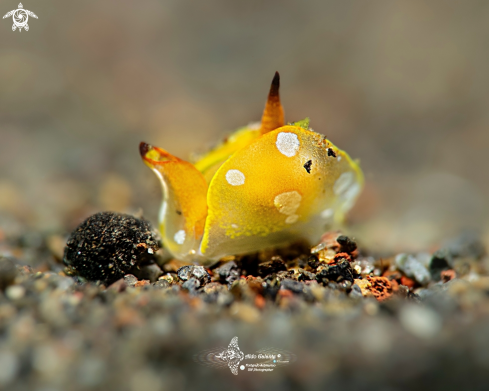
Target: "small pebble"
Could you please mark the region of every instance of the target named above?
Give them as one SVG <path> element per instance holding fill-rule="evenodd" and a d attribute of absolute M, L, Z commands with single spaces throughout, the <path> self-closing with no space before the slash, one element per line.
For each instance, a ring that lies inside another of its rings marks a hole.
<path fill-rule="evenodd" d="M 6 296 L 10 299 L 13 300 L 17 300 L 23 298 L 25 294 L 25 289 L 23 286 L 19 285 L 12 285 L 8 287 L 7 287 L 5 291 Z"/>
<path fill-rule="evenodd" d="M 405 329 L 417 337 L 423 339 L 429 339 L 435 337 L 440 331 L 442 327 L 442 322 L 440 317 L 437 313 L 430 309 L 419 305 L 407 304 L 401 308 L 399 315 L 399 320 Z"/>
<path fill-rule="evenodd" d="M 266 277 L 272 274 L 277 273 L 281 271 L 287 271 L 287 268 L 285 262 L 281 259 L 277 257 L 277 258 L 271 261 L 263 263 L 258 266 L 258 272 L 259 276 L 264 277 Z"/>
<path fill-rule="evenodd" d="M 305 281 L 316 280 L 316 274 L 302 269 L 299 269 L 298 281 Z"/>
<path fill-rule="evenodd" d="M 304 289 L 304 284 L 301 282 L 290 279 L 285 279 L 281 281 L 281 287 L 282 289 L 286 289 L 298 294 L 302 293 Z"/>
<path fill-rule="evenodd" d="M 228 261 L 223 265 L 218 268 L 214 269 L 218 274 L 221 281 L 224 281 L 229 284 L 238 279 L 239 279 L 240 275 L 239 269 L 237 265 L 234 261 Z"/>
<path fill-rule="evenodd" d="M 193 292 L 198 289 L 201 285 L 201 283 L 199 280 L 199 279 L 193 277 L 189 279 L 182 284 L 182 288 L 187 290 L 191 292 Z"/>
<path fill-rule="evenodd" d="M 18 273 L 16 263 L 12 259 L 5 257 L 0 256 L 0 290 L 4 290 L 7 287 L 13 283 Z"/>
<path fill-rule="evenodd" d="M 19 369 L 19 360 L 15 354 L 7 350 L 2 350 L 4 351 L 0 351 L 0 385 L 7 385 L 10 381 L 14 379 Z"/>
<path fill-rule="evenodd" d="M 340 282 L 343 280 L 347 280 L 353 282 L 354 278 L 354 272 L 351 266 L 350 262 L 343 259 L 336 264 L 328 265 L 320 265 L 317 270 L 316 278 L 319 283 L 323 283 L 327 281 L 331 281 Z"/>
<path fill-rule="evenodd" d="M 163 279 L 161 279 L 152 284 L 156 288 L 162 289 L 164 288 L 168 288 L 170 287 L 170 283 L 167 281 Z"/>
<path fill-rule="evenodd" d="M 355 284 L 353 284 L 351 288 L 352 288 L 350 292 L 349 296 L 355 299 L 359 299 L 363 298 L 362 290 L 359 285 Z"/>
<path fill-rule="evenodd" d="M 336 240 L 340 246 L 340 248 L 339 252 L 351 253 L 357 249 L 357 245 L 353 240 L 346 236 L 342 235 L 341 235 L 336 238 Z"/>
<path fill-rule="evenodd" d="M 135 285 L 138 281 L 137 277 L 131 274 L 128 274 L 124 276 L 124 282 L 125 282 L 127 286 L 132 287 L 136 286 Z"/>
<path fill-rule="evenodd" d="M 207 271 L 203 266 L 196 266 L 190 265 L 192 266 L 184 266 L 178 269 L 177 274 L 182 281 L 186 281 L 193 278 L 199 281 L 199 286 L 204 285 L 211 281 L 211 277 Z"/>
<path fill-rule="evenodd" d="M 424 263 L 423 260 L 427 260 L 429 262 L 430 257 L 426 254 L 418 254 L 417 256 L 406 254 L 400 254 L 395 257 L 395 262 L 397 267 L 409 277 L 414 278 L 419 284 L 424 285 L 428 284 L 431 279 L 431 275 Z"/>

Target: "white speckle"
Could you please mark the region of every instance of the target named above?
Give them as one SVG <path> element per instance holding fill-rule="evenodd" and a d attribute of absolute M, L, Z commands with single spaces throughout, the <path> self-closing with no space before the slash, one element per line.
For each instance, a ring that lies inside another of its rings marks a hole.
<path fill-rule="evenodd" d="M 357 183 L 353 183 L 349 188 L 348 190 L 344 192 L 344 197 L 347 199 L 355 199 L 360 192 L 361 189 L 359 184 Z"/>
<path fill-rule="evenodd" d="M 321 217 L 325 219 L 329 219 L 333 216 L 334 212 L 333 209 L 329 208 L 321 212 Z"/>
<path fill-rule="evenodd" d="M 109 263 L 108 268 L 109 266 L 109 269 L 114 267 L 114 264 L 113 263 Z"/>
<path fill-rule="evenodd" d="M 342 158 L 341 156 L 338 156 L 337 159 L 338 162 L 340 162 Z"/>
<path fill-rule="evenodd" d="M 153 249 L 149 248 L 148 248 L 147 252 L 150 254 L 153 254 L 154 253 Z"/>
<path fill-rule="evenodd" d="M 291 224 L 295 223 L 298 219 L 299 215 L 295 214 L 300 205 L 302 198 L 301 194 L 296 191 L 290 191 L 292 192 L 287 192 L 277 195 L 274 200 L 274 204 L 280 213 L 285 214 L 287 217 L 285 221 L 287 224 Z"/>
<path fill-rule="evenodd" d="M 288 215 L 294 214 L 300 205 L 302 198 L 301 194 L 295 190 L 294 191 L 282 193 L 276 196 L 274 200 L 274 204 L 281 214 L 282 213 Z"/>
<path fill-rule="evenodd" d="M 5 291 L 5 295 L 10 299 L 13 300 L 17 300 L 23 298 L 25 294 L 25 289 L 23 286 L 19 285 L 12 285 L 8 287 L 7 287 Z"/>
<path fill-rule="evenodd" d="M 298 220 L 299 216 L 297 214 L 294 214 L 290 215 L 286 218 L 285 223 L 288 224 L 292 224 L 296 222 Z"/>
<path fill-rule="evenodd" d="M 345 201 L 343 205 L 344 210 L 348 210 L 352 208 L 357 197 L 360 192 L 361 188 L 359 184 L 355 183 L 341 196 Z"/>
<path fill-rule="evenodd" d="M 245 182 L 245 176 L 241 171 L 233 169 L 230 170 L 226 172 L 226 179 L 229 184 L 233 186 L 239 186 L 244 184 Z"/>
<path fill-rule="evenodd" d="M 342 173 L 338 179 L 336 181 L 333 188 L 335 194 L 338 195 L 342 195 L 347 191 L 354 180 L 354 177 L 353 172 L 349 171 L 349 172 Z"/>
<path fill-rule="evenodd" d="M 295 133 L 286 132 L 282 132 L 277 135 L 276 144 L 279 151 L 284 155 L 288 157 L 292 157 L 295 156 L 300 146 L 300 143 L 298 137 Z"/>
<path fill-rule="evenodd" d="M 176 232 L 174 236 L 174 240 L 177 244 L 181 244 L 180 245 L 184 243 L 186 236 L 186 234 L 184 230 L 180 230 Z"/>
<path fill-rule="evenodd" d="M 231 227 L 235 229 L 239 228 L 239 226 L 235 224 L 231 224 Z"/>

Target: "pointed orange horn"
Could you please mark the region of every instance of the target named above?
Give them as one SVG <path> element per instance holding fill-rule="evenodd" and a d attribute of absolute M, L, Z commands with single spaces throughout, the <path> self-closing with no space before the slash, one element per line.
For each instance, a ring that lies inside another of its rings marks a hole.
<path fill-rule="evenodd" d="M 144 142 L 140 142 L 139 148 L 140 154 L 143 160 L 149 167 L 153 168 L 158 165 L 164 164 L 170 162 L 178 162 L 182 160 L 172 155 L 163 149 L 151 145 Z"/>
<path fill-rule="evenodd" d="M 280 101 L 279 91 L 280 83 L 280 76 L 278 72 L 276 72 L 272 81 L 268 97 L 261 121 L 261 133 L 264 134 L 280 127 L 285 124 L 284 117 L 284 113 L 283 108 Z"/>

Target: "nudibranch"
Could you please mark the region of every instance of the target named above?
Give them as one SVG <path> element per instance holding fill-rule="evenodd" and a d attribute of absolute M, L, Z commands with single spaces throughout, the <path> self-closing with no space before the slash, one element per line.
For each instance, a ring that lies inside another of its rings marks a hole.
<path fill-rule="evenodd" d="M 284 114 L 279 95 L 280 76 L 277 72 L 272 82 L 261 123 L 249 125 L 238 130 L 193 164 L 174 156 L 162 149 L 143 142 L 140 146 L 140 152 L 144 161 L 160 179 L 163 189 L 163 201 L 160 214 L 160 228 L 164 245 L 175 258 L 209 264 L 223 256 L 246 253 L 284 244 L 302 237 L 312 241 L 317 241 L 328 224 L 342 221 L 345 214 L 353 205 L 363 186 L 363 175 L 359 165 L 322 135 L 310 129 L 308 119 L 291 124 L 285 124 Z"/>

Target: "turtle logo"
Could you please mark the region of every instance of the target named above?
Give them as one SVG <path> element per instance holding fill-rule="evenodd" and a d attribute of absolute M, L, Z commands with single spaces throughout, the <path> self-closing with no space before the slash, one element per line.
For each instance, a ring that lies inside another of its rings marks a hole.
<path fill-rule="evenodd" d="M 234 337 L 231 341 L 227 349 L 223 351 L 218 355 L 216 355 L 216 358 L 219 358 L 227 363 L 231 371 L 234 375 L 238 375 L 238 370 L 239 364 L 244 358 L 244 353 L 239 349 L 238 342 L 238 337 Z"/>
<path fill-rule="evenodd" d="M 38 17 L 33 12 L 24 9 L 22 3 L 19 3 L 18 8 L 9 12 L 3 16 L 3 20 L 4 19 L 12 15 L 13 19 L 12 31 L 14 31 L 18 28 L 20 33 L 23 27 L 27 32 L 29 29 L 29 25 L 27 24 L 29 16 L 37 19 Z"/>

